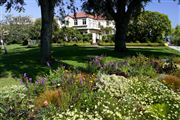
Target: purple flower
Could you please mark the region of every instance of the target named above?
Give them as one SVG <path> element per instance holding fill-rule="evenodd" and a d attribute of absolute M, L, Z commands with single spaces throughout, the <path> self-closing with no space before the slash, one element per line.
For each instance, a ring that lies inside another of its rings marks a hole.
<path fill-rule="evenodd" d="M 39 84 L 39 83 L 38 79 L 35 83 L 35 84 Z"/>
<path fill-rule="evenodd" d="M 81 74 L 80 76 L 80 83 L 82 86 L 83 83 L 83 79 Z"/>
<path fill-rule="evenodd" d="M 23 76 L 26 77 L 27 77 L 27 73 L 24 73 Z"/>
<path fill-rule="evenodd" d="M 42 86 L 43 84 L 44 86 L 45 81 L 43 78 L 41 81 Z"/>
<path fill-rule="evenodd" d="M 46 62 L 48 63 L 46 63 L 48 67 L 52 67 L 51 66 L 49 61 Z"/>
<path fill-rule="evenodd" d="M 29 78 L 29 82 L 32 82 L 32 78 Z"/>

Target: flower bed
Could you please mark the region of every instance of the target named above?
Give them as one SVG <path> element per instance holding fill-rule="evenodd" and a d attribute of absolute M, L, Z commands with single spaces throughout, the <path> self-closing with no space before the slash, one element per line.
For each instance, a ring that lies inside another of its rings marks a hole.
<path fill-rule="evenodd" d="M 88 67 L 91 73 L 87 73 L 75 70 L 67 70 L 62 67 L 53 72 L 51 69 L 49 75 L 41 76 L 37 77 L 37 80 L 33 80 L 28 74 L 23 73 L 20 86 L 5 87 L 0 89 L 0 119 L 35 119 L 39 120 L 43 119 L 48 120 L 80 119 L 89 120 L 87 119 L 96 120 L 127 120 L 131 119 L 135 120 L 148 119 L 160 119 L 175 120 L 179 119 L 180 113 L 180 96 L 178 88 L 179 80 L 177 73 L 179 71 L 175 64 L 171 61 L 165 61 L 153 58 L 149 58 L 139 55 L 141 56 L 128 58 L 126 60 L 107 62 L 103 60 L 103 56 L 92 58 Z M 158 77 L 160 73 L 169 74 L 162 77 Z"/>

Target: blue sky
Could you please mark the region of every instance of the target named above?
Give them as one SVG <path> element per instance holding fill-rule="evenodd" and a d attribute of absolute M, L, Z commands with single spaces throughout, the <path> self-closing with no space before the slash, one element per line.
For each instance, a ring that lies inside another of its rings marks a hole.
<path fill-rule="evenodd" d="M 153 2 L 148 3 L 145 8 L 146 10 L 155 11 L 168 15 L 168 16 L 172 23 L 172 26 L 175 27 L 176 25 L 180 25 L 180 5 L 176 2 L 172 2 L 172 0 L 162 0 L 162 2 L 160 3 L 157 2 L 157 0 L 153 0 Z M 3 7 L 0 8 L 1 14 L 6 15 L 11 14 L 16 16 L 19 15 L 27 15 L 32 17 L 33 18 L 39 18 L 40 16 L 40 9 L 37 4 L 36 0 L 25 0 L 27 4 L 25 7 L 25 9 L 26 9 L 24 13 L 19 13 L 13 10 L 9 13 L 7 13 L 5 12 L 5 8 Z M 80 6 L 80 3 L 77 1 L 76 5 Z"/>

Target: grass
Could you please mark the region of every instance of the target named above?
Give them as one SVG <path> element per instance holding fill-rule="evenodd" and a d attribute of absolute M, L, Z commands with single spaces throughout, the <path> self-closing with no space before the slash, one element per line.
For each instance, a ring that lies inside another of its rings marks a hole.
<path fill-rule="evenodd" d="M 96 47 L 88 46 L 84 47 L 80 46 L 65 46 L 53 45 L 52 52 L 53 58 L 54 56 L 57 61 L 60 61 L 73 67 L 85 70 L 90 56 L 102 55 L 106 56 L 106 60 L 111 61 L 109 60 L 124 59 L 127 57 L 139 54 L 142 54 L 146 56 L 151 56 L 163 58 L 172 57 L 180 58 L 180 54 L 179 52 L 169 48 L 165 47 L 151 47 L 145 48 L 147 47 L 137 48 L 128 48 L 127 52 L 119 53 L 113 51 L 113 47 Z M 13 79 L 16 78 L 20 78 L 23 73 L 28 73 L 31 77 L 36 78 L 36 76 L 40 75 L 49 74 L 49 69 L 51 69 L 46 66 L 44 66 L 39 63 L 40 59 L 39 48 L 37 47 L 32 48 L 28 48 L 24 46 L 16 45 L 11 45 L 7 46 L 8 50 L 8 54 L 6 55 L 0 55 L 0 87 L 6 84 L 11 84 L 18 83 Z M 56 69 L 60 64 L 61 63 L 55 63 L 57 64 L 53 64 L 52 69 Z"/>
<path fill-rule="evenodd" d="M 136 43 L 126 43 L 126 45 L 130 47 L 133 46 L 147 46 L 154 47 L 165 46 L 165 44 L 163 43 L 142 43 L 138 42 Z M 73 46 L 73 45 L 76 46 L 74 45 L 83 46 L 90 46 L 91 45 L 90 42 L 63 42 L 65 43 L 60 43 L 60 45 Z M 114 46 L 114 42 L 100 42 L 99 45 L 102 46 Z M 56 45 L 58 45 L 57 43 Z"/>

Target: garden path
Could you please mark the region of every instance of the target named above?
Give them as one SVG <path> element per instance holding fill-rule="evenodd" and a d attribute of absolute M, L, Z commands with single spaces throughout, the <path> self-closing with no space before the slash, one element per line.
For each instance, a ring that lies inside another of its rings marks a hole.
<path fill-rule="evenodd" d="M 180 51 L 180 46 L 169 46 L 169 47 L 178 51 Z"/>

